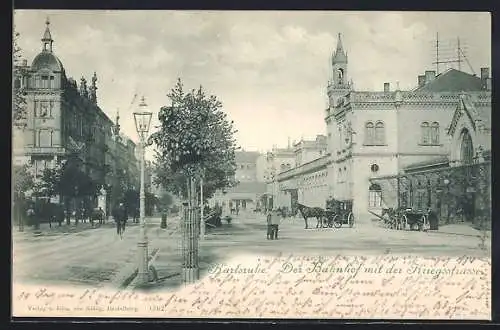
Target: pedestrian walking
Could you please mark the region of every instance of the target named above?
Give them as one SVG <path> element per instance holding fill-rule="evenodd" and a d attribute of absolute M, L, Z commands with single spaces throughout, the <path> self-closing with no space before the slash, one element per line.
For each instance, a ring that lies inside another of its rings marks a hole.
<path fill-rule="evenodd" d="M 266 216 L 267 228 L 267 240 L 272 239 L 272 225 L 271 221 L 272 213 L 270 212 L 268 212 Z"/>
<path fill-rule="evenodd" d="M 113 216 L 115 220 L 117 228 L 117 234 L 121 237 L 119 238 L 123 238 L 123 234 L 125 230 L 125 227 L 127 215 L 125 207 L 123 203 L 120 203 L 115 209 L 113 213 Z"/>
<path fill-rule="evenodd" d="M 281 218 L 281 212 L 277 209 L 276 209 L 272 212 L 271 217 L 271 226 L 272 228 L 271 239 L 277 240 L 278 238 L 278 234 L 279 226 Z"/>
<path fill-rule="evenodd" d="M 27 210 L 26 214 L 28 219 L 28 223 L 31 225 L 33 225 L 35 222 L 35 214 L 34 207 L 31 205 L 30 205 Z"/>

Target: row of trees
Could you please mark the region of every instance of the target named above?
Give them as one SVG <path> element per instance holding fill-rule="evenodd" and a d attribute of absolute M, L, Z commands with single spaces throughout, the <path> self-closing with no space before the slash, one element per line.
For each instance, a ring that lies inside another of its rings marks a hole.
<path fill-rule="evenodd" d="M 24 86 L 19 85 L 14 82 L 12 90 L 12 122 L 14 127 L 21 128 L 25 128 L 26 124 L 26 104 Z M 19 37 L 19 33 L 14 30 L 13 37 L 13 64 L 13 77 L 15 82 L 22 77 L 21 67 L 22 51 L 18 43 Z"/>

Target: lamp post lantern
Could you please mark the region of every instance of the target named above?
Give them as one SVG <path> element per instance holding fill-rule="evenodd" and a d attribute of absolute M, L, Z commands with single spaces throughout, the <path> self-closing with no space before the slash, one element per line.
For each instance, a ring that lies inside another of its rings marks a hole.
<path fill-rule="evenodd" d="M 140 235 L 138 245 L 139 254 L 138 259 L 139 264 L 138 271 L 138 278 L 143 283 L 148 283 L 148 240 L 146 232 L 145 213 L 145 175 L 144 171 L 145 161 L 145 150 L 147 137 L 149 130 L 152 116 L 151 112 L 147 111 L 144 96 L 143 96 L 139 105 L 140 111 L 133 113 L 136 129 L 140 139 Z"/>

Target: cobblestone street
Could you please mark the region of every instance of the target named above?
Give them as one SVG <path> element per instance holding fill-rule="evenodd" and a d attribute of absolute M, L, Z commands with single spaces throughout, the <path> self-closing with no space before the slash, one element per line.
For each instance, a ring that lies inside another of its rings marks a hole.
<path fill-rule="evenodd" d="M 359 222 L 352 228 L 343 227 L 339 229 L 304 229 L 304 221 L 299 218 L 285 219 L 280 227 L 278 240 L 267 240 L 264 215 L 251 213 L 242 213 L 229 224 L 224 223 L 222 227 L 208 231 L 205 240 L 200 241 L 200 265 L 201 277 L 205 273 L 209 264 L 219 263 L 242 254 L 249 254 L 261 256 L 293 255 L 375 255 L 383 253 L 440 256 L 486 256 L 490 254 L 490 242 L 488 237 L 487 250 L 479 249 L 480 239 L 472 235 L 481 233 L 471 228 L 455 225 L 454 233 L 443 227 L 437 232 L 397 231 L 383 228 L 368 220 Z M 92 287 L 112 286 L 121 287 L 133 273 L 137 263 L 137 239 L 139 235 L 139 225 L 129 224 L 122 240 L 116 233 L 116 229 L 110 223 L 99 228 L 92 229 L 88 228 L 78 232 L 50 232 L 35 236 L 29 229 L 24 233 L 14 233 L 13 273 L 15 281 L 22 282 Z M 160 229 L 160 218 L 148 219 L 149 252 L 160 249 L 153 263 L 159 279 L 156 288 L 175 287 L 179 285 L 182 260 L 181 245 L 181 236 L 177 219 L 169 219 L 169 229 Z"/>

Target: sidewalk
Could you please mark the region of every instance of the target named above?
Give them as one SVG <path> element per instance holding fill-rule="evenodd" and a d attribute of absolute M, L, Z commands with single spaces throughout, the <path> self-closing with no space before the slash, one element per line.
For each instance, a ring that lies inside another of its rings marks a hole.
<path fill-rule="evenodd" d="M 469 224 L 465 223 L 461 224 L 452 224 L 444 225 L 440 226 L 437 231 L 429 231 L 430 233 L 443 234 L 457 235 L 468 236 L 479 236 L 486 235 L 487 237 L 491 237 L 491 230 L 482 231 L 474 228 Z"/>
<path fill-rule="evenodd" d="M 243 244 L 245 247 L 251 244 L 243 242 L 256 241 L 256 237 L 261 241 L 266 242 L 265 237 L 265 217 L 255 217 L 249 218 L 250 214 L 241 214 L 237 216 L 233 215 L 230 225 L 223 221 L 221 227 L 215 228 L 206 233 L 205 238 L 199 240 L 199 267 L 200 277 L 203 277 L 208 270 L 209 265 L 223 261 L 229 252 L 236 252 L 238 245 Z M 154 267 L 154 271 L 158 280 L 146 285 L 139 285 L 136 278 L 130 284 L 129 288 L 149 291 L 162 290 L 176 288 L 182 285 L 181 280 L 182 265 L 183 261 L 182 250 L 182 234 L 180 226 L 180 220 L 179 218 L 174 226 L 170 220 L 168 230 L 161 229 L 156 231 L 155 236 L 151 235 L 149 251 L 150 255 L 157 249 L 159 249 L 153 260 L 149 265 Z M 229 240 L 225 237 L 232 237 Z"/>
<path fill-rule="evenodd" d="M 45 236 L 64 235 L 78 233 L 83 231 L 101 228 L 113 228 L 117 225 L 112 219 L 107 221 L 103 224 L 99 224 L 98 221 L 94 221 L 94 226 L 92 226 L 91 222 L 87 220 L 86 222 L 80 221 L 77 226 L 72 218 L 70 225 L 67 225 L 66 221 L 63 222 L 60 227 L 57 222 L 53 222 L 51 225 L 48 223 L 41 223 L 39 229 L 35 231 L 34 226 L 30 225 L 31 226 L 25 225 L 24 227 L 24 231 L 19 231 L 19 226 L 13 223 L 11 229 L 12 227 L 12 236 L 15 240 L 17 238 L 28 237 L 36 237 Z M 134 226 L 139 224 L 133 222 L 131 218 L 127 222 L 127 226 Z"/>

